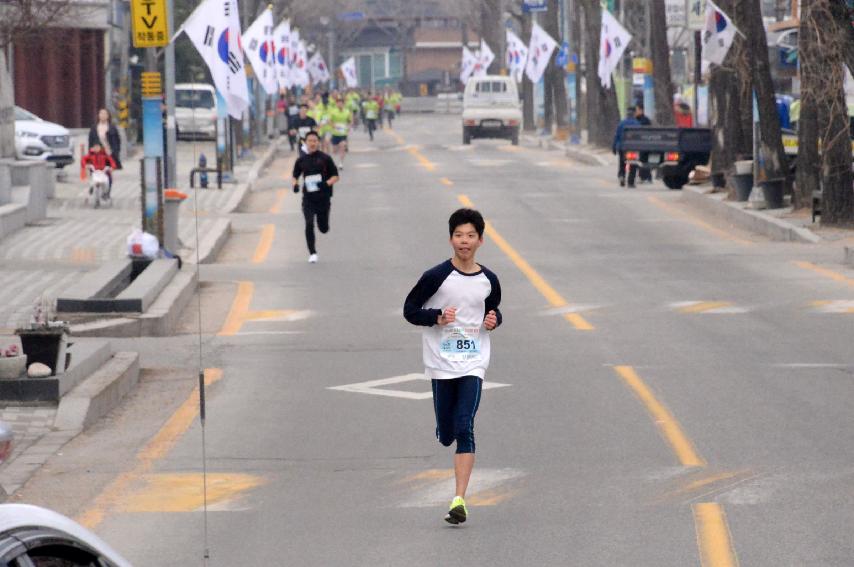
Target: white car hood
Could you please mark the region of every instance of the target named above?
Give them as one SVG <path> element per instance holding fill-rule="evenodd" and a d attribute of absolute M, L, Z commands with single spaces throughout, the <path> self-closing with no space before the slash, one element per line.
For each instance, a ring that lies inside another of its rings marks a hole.
<path fill-rule="evenodd" d="M 15 120 L 15 129 L 16 133 L 21 132 L 27 132 L 36 134 L 39 136 L 69 136 L 69 131 L 62 126 L 51 122 L 44 121 L 22 120 Z"/>

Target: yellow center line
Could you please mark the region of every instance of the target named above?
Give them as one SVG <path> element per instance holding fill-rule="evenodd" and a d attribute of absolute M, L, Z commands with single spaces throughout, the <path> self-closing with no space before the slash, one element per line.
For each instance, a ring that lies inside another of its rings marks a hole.
<path fill-rule="evenodd" d="M 665 439 L 670 445 L 677 457 L 681 465 L 688 467 L 701 467 L 706 465 L 705 460 L 701 458 L 688 438 L 683 432 L 677 420 L 663 404 L 657 400 L 651 391 L 631 366 L 616 366 L 614 369 L 646 407 Z"/>
<path fill-rule="evenodd" d="M 832 280 L 854 287 L 854 279 L 848 277 L 832 270 L 818 266 L 814 263 L 803 261 L 795 261 L 794 264 L 803 269 L 809 270 Z"/>
<path fill-rule="evenodd" d="M 718 503 L 701 503 L 693 505 L 693 509 L 698 542 L 703 567 L 738 567 L 738 561 L 732 546 L 730 534 L 723 508 Z"/>
<path fill-rule="evenodd" d="M 119 475 L 99 494 L 88 508 L 76 518 L 79 523 L 90 529 L 97 527 L 104 519 L 108 511 L 123 501 L 133 483 L 152 469 L 154 462 L 167 454 L 194 422 L 198 414 L 199 406 L 199 389 L 198 384 L 189 396 L 149 442 L 137 453 L 135 465 L 131 470 Z M 204 371 L 204 385 L 208 386 L 220 380 L 224 374 L 221 369 L 212 368 Z"/>
<path fill-rule="evenodd" d="M 436 165 L 429 160 L 416 148 L 413 147 L 408 149 L 408 152 L 412 155 L 419 161 L 420 165 L 429 171 L 435 171 Z"/>
<path fill-rule="evenodd" d="M 730 307 L 734 304 L 730 302 L 722 301 L 707 301 L 681 307 L 677 311 L 688 314 L 695 313 L 702 313 L 719 309 Z"/>
<path fill-rule="evenodd" d="M 229 313 L 218 335 L 221 336 L 233 336 L 237 334 L 245 321 L 254 293 L 254 283 L 246 281 L 241 281 L 238 285 L 238 290 Z"/>
<path fill-rule="evenodd" d="M 281 189 L 277 191 L 277 195 L 276 200 L 274 204 L 271 208 L 269 212 L 272 214 L 278 214 L 280 213 L 286 197 L 289 192 L 285 189 Z"/>
<path fill-rule="evenodd" d="M 491 223 L 487 222 L 485 232 L 495 243 L 511 260 L 516 266 L 529 280 L 536 289 L 544 296 L 551 306 L 556 308 L 568 306 L 568 302 L 552 287 L 544 279 L 496 230 Z M 564 318 L 578 330 L 590 331 L 595 328 L 578 313 L 563 313 Z M 464 206 L 473 208 L 475 204 L 465 195 L 458 195 L 459 202 Z"/>
<path fill-rule="evenodd" d="M 720 237 L 737 243 L 746 246 L 751 246 L 755 244 L 750 241 L 733 235 L 689 214 L 654 196 L 650 196 L 646 200 L 674 216 L 685 218 L 694 225 L 699 227 Z"/>
<path fill-rule="evenodd" d="M 266 259 L 271 249 L 275 234 L 275 226 L 271 224 L 266 224 L 263 227 L 260 239 L 255 251 L 252 261 L 252 263 L 257 264 L 263 263 Z"/>
<path fill-rule="evenodd" d="M 440 182 L 444 185 L 449 187 L 454 185 L 454 184 L 451 180 L 446 177 L 442 177 L 441 179 L 440 177 Z"/>

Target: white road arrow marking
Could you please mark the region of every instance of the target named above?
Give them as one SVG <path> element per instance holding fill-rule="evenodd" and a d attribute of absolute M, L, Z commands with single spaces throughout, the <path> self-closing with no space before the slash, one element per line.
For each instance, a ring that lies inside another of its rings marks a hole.
<path fill-rule="evenodd" d="M 388 378 L 332 387 L 326 389 L 357 393 L 416 400 L 424 400 L 432 398 L 432 389 L 425 392 L 415 392 L 402 390 L 388 389 L 384 387 L 387 386 L 409 382 L 418 381 L 425 382 L 429 384 L 430 380 L 420 373 L 414 373 L 405 375 Z M 511 384 L 484 381 L 482 388 L 483 390 L 507 387 Z"/>

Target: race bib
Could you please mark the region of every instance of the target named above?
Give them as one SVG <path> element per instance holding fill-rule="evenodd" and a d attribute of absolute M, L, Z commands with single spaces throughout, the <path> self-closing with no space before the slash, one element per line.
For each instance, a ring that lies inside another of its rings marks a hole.
<path fill-rule="evenodd" d="M 481 358 L 480 328 L 472 327 L 447 326 L 443 328 L 442 339 L 440 347 L 440 354 L 444 359 L 454 362 L 470 362 Z"/>
<path fill-rule="evenodd" d="M 305 176 L 305 189 L 307 193 L 316 192 L 320 190 L 320 185 L 322 182 L 322 175 L 320 174 L 311 175 Z"/>

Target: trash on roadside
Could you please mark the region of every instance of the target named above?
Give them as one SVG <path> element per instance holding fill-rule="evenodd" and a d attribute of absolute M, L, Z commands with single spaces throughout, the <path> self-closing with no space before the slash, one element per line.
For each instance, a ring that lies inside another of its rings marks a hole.
<path fill-rule="evenodd" d="M 52 371 L 50 367 L 42 363 L 34 363 L 29 366 L 27 373 L 28 377 L 33 378 L 41 378 L 48 377 L 52 375 Z"/>
<path fill-rule="evenodd" d="M 142 258 L 157 259 L 160 247 L 157 237 L 138 228 L 136 228 L 129 236 L 127 240 L 127 248 L 128 256 L 137 258 L 144 257 Z"/>

